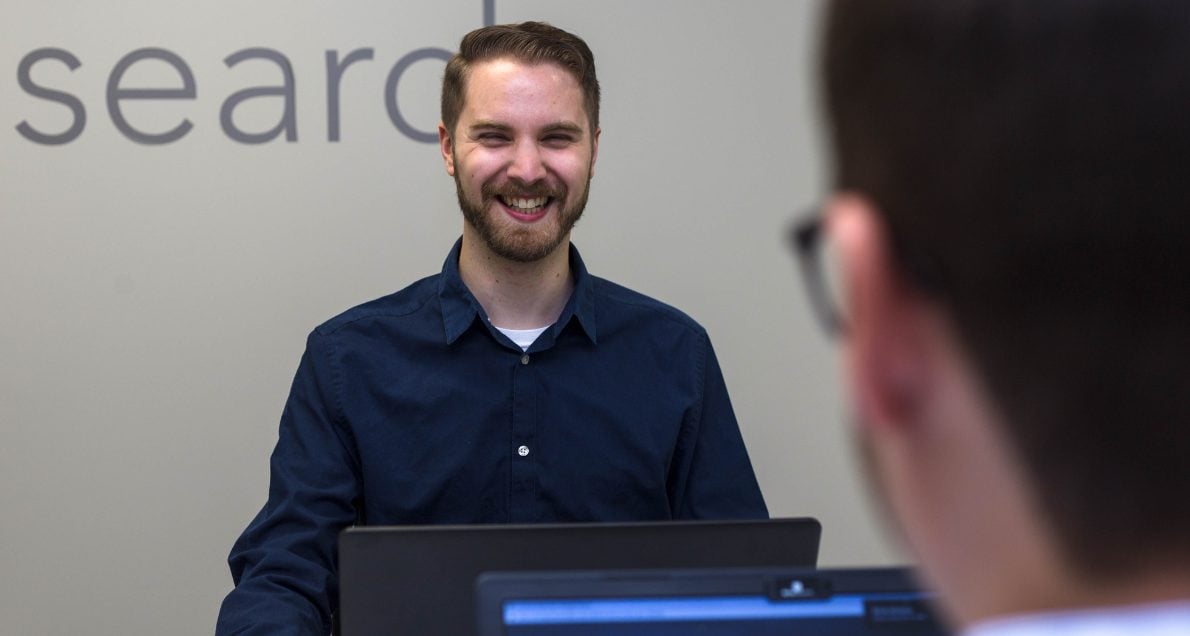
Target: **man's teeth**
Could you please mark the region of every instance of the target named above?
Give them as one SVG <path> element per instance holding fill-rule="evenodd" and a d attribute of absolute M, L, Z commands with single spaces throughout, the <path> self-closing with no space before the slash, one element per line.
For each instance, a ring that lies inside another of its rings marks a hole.
<path fill-rule="evenodd" d="M 511 197 L 503 197 L 504 202 L 511 207 L 526 211 L 533 210 L 540 208 L 546 204 L 548 197 L 523 198 Z"/>

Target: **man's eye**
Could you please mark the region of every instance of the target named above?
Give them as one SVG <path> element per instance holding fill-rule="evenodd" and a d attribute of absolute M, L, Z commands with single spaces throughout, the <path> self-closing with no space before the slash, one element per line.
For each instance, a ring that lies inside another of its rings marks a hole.
<path fill-rule="evenodd" d="M 573 136 L 558 134 L 560 135 L 549 135 L 544 138 L 544 142 L 551 145 L 557 146 L 570 144 L 574 142 Z"/>

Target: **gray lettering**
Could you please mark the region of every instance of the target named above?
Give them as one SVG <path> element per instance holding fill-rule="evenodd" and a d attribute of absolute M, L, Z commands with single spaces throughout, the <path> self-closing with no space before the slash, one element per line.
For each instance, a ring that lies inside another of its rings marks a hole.
<path fill-rule="evenodd" d="M 281 68 L 285 85 L 274 87 L 259 87 L 241 90 L 229 96 L 222 105 L 220 111 L 220 123 L 225 133 L 235 141 L 248 144 L 258 144 L 267 142 L 277 137 L 283 130 L 286 134 L 286 141 L 297 141 L 297 133 L 295 109 L 295 82 L 293 69 L 289 60 L 282 54 L 274 50 L 263 48 L 250 48 L 236 52 L 224 59 L 225 63 L 229 68 L 249 59 L 265 59 L 273 62 Z M 284 98 L 284 106 L 282 118 L 273 129 L 260 133 L 246 133 L 235 127 L 232 114 L 237 105 L 246 100 L 263 96 L 280 96 Z"/>
<path fill-rule="evenodd" d="M 338 60 L 338 52 L 333 50 L 326 51 L 327 82 L 327 117 L 328 141 L 337 143 L 340 139 L 340 87 L 343 71 L 349 66 L 357 61 L 373 59 L 373 49 L 366 48 L 353 50 L 340 64 Z"/>
<path fill-rule="evenodd" d="M 110 116 L 117 129 L 130 139 L 138 143 L 147 144 L 165 144 L 178 140 L 189 132 L 194 126 L 189 119 L 185 119 L 173 129 L 159 134 L 146 133 L 135 129 L 128 123 L 121 110 L 119 102 L 123 99 L 194 99 L 196 95 L 196 86 L 194 76 L 185 61 L 177 55 L 167 50 L 158 48 L 143 48 L 132 52 L 120 59 L 111 72 L 107 85 L 106 101 Z M 120 88 L 120 83 L 125 72 L 134 64 L 144 59 L 157 59 L 171 65 L 178 73 L 183 82 L 182 88 L 170 89 L 131 89 Z"/>
<path fill-rule="evenodd" d="M 16 127 L 17 131 L 26 138 L 34 142 L 47 145 L 58 145 L 68 143 L 78 137 L 85 127 L 86 117 L 85 109 L 81 101 L 73 95 L 39 86 L 31 80 L 30 73 L 33 65 L 42 59 L 55 59 L 61 61 L 72 71 L 78 68 L 81 64 L 75 56 L 66 50 L 54 48 L 43 48 L 32 51 L 23 58 L 18 67 L 18 80 L 20 87 L 32 96 L 60 103 L 70 108 L 74 117 L 73 122 L 67 130 L 59 134 L 47 134 L 36 130 L 24 119 Z"/>
<path fill-rule="evenodd" d="M 425 59 L 439 59 L 448 62 L 452 56 L 451 52 L 438 48 L 429 47 L 414 50 L 399 59 L 390 72 L 386 81 L 385 94 L 386 106 L 390 119 L 401 133 L 413 140 L 425 143 L 438 143 L 437 131 L 427 132 L 416 129 L 407 121 L 401 113 L 397 101 L 397 89 L 401 78 L 404 73 L 412 64 Z"/>

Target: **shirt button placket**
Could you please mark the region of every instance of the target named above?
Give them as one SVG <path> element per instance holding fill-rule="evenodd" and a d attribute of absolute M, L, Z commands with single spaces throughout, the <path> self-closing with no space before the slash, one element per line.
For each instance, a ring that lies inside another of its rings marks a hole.
<path fill-rule="evenodd" d="M 531 449 L 535 442 L 537 413 L 536 408 L 537 399 L 536 374 L 530 367 L 531 355 L 522 351 L 514 364 L 512 376 L 512 395 L 513 401 L 511 431 L 512 451 L 510 506 L 510 522 L 525 522 L 538 518 L 537 486 L 536 463 L 531 455 Z"/>

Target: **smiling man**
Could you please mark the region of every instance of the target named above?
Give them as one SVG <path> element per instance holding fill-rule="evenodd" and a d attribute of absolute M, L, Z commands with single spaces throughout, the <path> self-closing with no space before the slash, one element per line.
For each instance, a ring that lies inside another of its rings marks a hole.
<path fill-rule="evenodd" d="M 311 332 L 281 422 L 267 502 L 233 547 L 229 560 L 236 587 L 222 603 L 218 634 L 327 634 L 337 607 L 336 544 L 339 531 L 352 524 L 486 523 L 758 518 L 767 512 L 737 425 L 718 363 L 705 330 L 678 310 L 588 273 L 569 235 L 584 209 L 599 143 L 599 90 L 592 54 L 582 39 L 548 25 L 533 22 L 484 28 L 467 35 L 445 73 L 439 134 L 446 172 L 454 178 L 464 219 L 462 236 L 447 257 L 441 273 L 335 317 Z"/>

